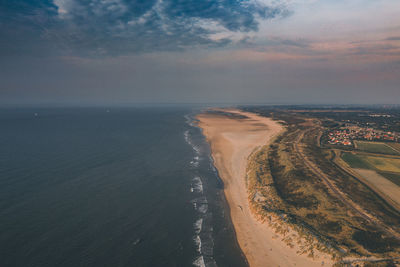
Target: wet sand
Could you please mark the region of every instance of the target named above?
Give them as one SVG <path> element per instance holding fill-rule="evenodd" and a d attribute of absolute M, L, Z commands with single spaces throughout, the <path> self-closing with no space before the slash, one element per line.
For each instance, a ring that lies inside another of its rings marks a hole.
<path fill-rule="evenodd" d="M 276 135 L 282 130 L 282 126 L 269 118 L 259 116 L 254 114 L 231 109 L 218 110 L 235 114 L 237 116 L 226 116 L 225 114 L 205 113 L 198 115 L 199 125 L 211 146 L 213 160 L 215 165 L 224 184 L 224 192 L 228 203 L 230 207 L 231 217 L 239 244 L 251 267 L 265 266 L 321 266 L 324 260 L 324 266 L 329 266 L 333 263 L 326 259 L 320 259 L 314 260 L 303 255 L 298 255 L 295 248 L 288 247 L 275 233 L 267 224 L 261 222 L 251 213 L 248 200 L 248 195 L 245 180 L 247 161 L 252 152 L 266 144 Z M 248 118 L 243 118 L 239 116 L 245 116 Z"/>

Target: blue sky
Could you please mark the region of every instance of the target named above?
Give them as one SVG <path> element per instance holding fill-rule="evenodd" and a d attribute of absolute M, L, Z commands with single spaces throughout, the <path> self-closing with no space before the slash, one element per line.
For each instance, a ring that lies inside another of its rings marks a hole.
<path fill-rule="evenodd" d="M 157 102 L 229 102 L 302 103 L 400 103 L 400 1 L 394 0 L 248 0 L 244 1 L 222 0 L 132 0 L 48 0 L 44 1 L 2 0 L 0 6 L 0 102 L 4 104 L 21 103 L 116 103 Z"/>

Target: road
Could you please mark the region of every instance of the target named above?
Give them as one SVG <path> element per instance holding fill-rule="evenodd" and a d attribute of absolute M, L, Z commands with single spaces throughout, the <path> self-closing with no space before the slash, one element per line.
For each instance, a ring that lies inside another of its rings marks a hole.
<path fill-rule="evenodd" d="M 302 159 L 306 167 L 311 171 L 318 177 L 321 178 L 324 183 L 338 199 L 356 215 L 361 217 L 372 224 L 377 228 L 389 235 L 394 237 L 400 241 L 400 234 L 392 229 L 382 225 L 382 223 L 375 218 L 360 207 L 356 205 L 350 200 L 347 197 L 347 196 L 334 185 L 330 178 L 313 163 L 309 160 L 305 154 L 304 154 L 300 145 L 305 133 L 316 128 L 312 128 L 310 129 L 301 131 L 301 132 L 297 137 L 294 143 L 294 148 L 300 159 Z"/>

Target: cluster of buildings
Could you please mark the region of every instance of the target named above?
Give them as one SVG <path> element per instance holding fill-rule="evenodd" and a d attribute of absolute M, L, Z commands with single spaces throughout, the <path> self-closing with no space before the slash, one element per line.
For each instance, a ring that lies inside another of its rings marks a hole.
<path fill-rule="evenodd" d="M 373 128 L 364 128 L 356 126 L 352 126 L 350 127 L 343 127 L 339 129 L 335 129 L 328 133 L 328 143 L 331 144 L 337 145 L 352 146 L 353 144 L 352 140 L 360 140 L 377 141 L 381 141 L 400 142 L 400 134 L 392 132 L 372 129 Z"/>
<path fill-rule="evenodd" d="M 328 133 L 328 143 L 330 144 L 339 145 L 352 146 L 353 144 L 350 138 L 350 134 L 345 131 L 337 130 L 333 131 Z"/>
<path fill-rule="evenodd" d="M 378 117 L 389 118 L 394 117 L 392 115 L 384 114 L 370 114 L 369 117 L 373 117 L 374 118 Z"/>

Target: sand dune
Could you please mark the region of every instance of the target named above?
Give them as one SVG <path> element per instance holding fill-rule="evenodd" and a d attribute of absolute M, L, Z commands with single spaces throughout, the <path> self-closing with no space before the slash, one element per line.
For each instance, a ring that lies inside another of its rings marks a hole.
<path fill-rule="evenodd" d="M 251 153 L 256 149 L 268 143 L 272 137 L 278 134 L 282 130 L 282 126 L 276 122 L 268 118 L 259 116 L 252 113 L 242 112 L 238 110 L 229 110 L 225 109 L 219 111 L 229 112 L 248 117 L 246 118 L 240 118 L 240 116 L 225 116 L 221 114 L 205 113 L 198 115 L 199 125 L 211 146 L 214 163 L 224 183 L 224 191 L 231 210 L 231 216 L 239 244 L 251 266 L 321 266 L 323 261 L 325 266 L 332 265 L 326 260 L 314 260 L 302 255 L 296 254 L 296 248 L 291 249 L 280 239 L 268 225 L 257 220 L 250 211 L 247 194 L 245 179 L 247 160 Z"/>

